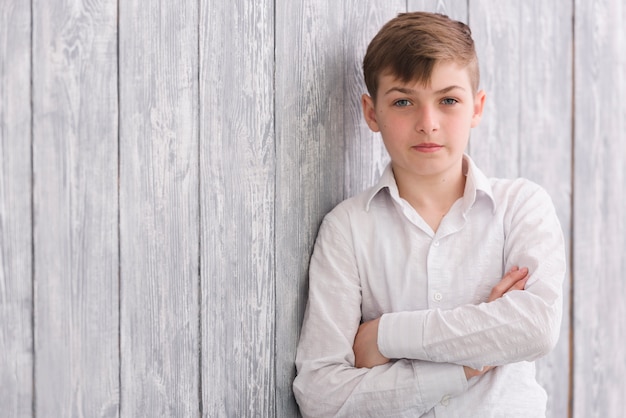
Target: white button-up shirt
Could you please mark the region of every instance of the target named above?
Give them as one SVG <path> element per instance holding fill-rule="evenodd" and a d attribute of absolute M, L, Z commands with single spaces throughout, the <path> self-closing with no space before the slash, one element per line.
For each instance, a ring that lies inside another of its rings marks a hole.
<path fill-rule="evenodd" d="M 464 194 L 450 209 L 435 232 L 399 194 L 391 167 L 387 168 L 376 186 L 340 204 L 326 216 L 320 228 L 309 268 L 309 296 L 296 361 L 298 374 L 292 386 L 303 416 L 388 417 L 545 417 L 546 394 L 536 381 L 534 360 L 546 354 L 557 342 L 562 312 L 562 282 L 565 272 L 565 258 L 562 231 L 549 196 L 541 187 L 527 180 L 488 179 L 465 155 L 466 184 Z M 380 317 L 378 343 L 380 352 L 393 361 L 371 369 L 354 367 L 353 342 L 360 323 Z M 528 267 L 530 276 L 524 291 L 512 291 L 492 302 L 486 303 L 492 288 L 512 266 Z M 462 365 L 478 369 L 484 366 L 497 366 L 481 376 L 467 380 Z"/>

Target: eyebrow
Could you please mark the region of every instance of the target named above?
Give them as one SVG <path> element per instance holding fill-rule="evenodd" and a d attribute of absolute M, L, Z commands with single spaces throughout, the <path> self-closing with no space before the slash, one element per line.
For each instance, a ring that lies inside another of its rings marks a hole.
<path fill-rule="evenodd" d="M 405 94 L 410 95 L 415 94 L 418 92 L 415 90 L 410 88 L 402 87 L 392 87 L 392 88 L 388 90 L 385 94 L 386 95 L 391 93 L 395 91 Z M 453 90 L 458 89 L 465 91 L 465 88 L 462 87 L 457 85 L 452 85 L 450 86 L 449 86 L 434 92 L 434 94 L 445 94 Z"/>

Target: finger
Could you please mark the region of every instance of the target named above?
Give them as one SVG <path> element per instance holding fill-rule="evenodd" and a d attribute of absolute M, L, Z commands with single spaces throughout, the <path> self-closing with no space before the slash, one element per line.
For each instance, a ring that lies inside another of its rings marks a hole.
<path fill-rule="evenodd" d="M 528 274 L 528 269 L 526 268 L 518 269 L 517 267 L 513 267 L 500 281 L 499 283 L 495 285 L 490 294 L 488 301 L 492 301 L 499 298 L 512 288 L 515 285 L 526 278 Z"/>
<path fill-rule="evenodd" d="M 526 278 L 520 280 L 513 285 L 507 292 L 514 290 L 524 290 L 525 288 L 525 286 L 528 280 L 528 276 L 524 277 Z"/>
<path fill-rule="evenodd" d="M 520 269 L 516 268 L 510 270 L 496 286 L 501 289 L 505 291 L 510 288 L 518 282 L 526 278 L 528 274 L 528 269 L 524 267 Z"/>

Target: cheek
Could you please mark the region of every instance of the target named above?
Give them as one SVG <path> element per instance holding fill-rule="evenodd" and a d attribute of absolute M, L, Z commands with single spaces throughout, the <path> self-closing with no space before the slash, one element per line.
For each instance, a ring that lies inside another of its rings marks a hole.
<path fill-rule="evenodd" d="M 461 114 L 463 115 L 455 115 L 455 117 L 449 118 L 446 123 L 450 131 L 462 133 L 472 128 L 473 122 L 471 115 Z"/>

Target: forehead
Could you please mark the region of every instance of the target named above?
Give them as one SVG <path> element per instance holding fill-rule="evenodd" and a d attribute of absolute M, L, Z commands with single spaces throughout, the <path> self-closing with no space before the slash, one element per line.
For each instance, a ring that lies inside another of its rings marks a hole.
<path fill-rule="evenodd" d="M 451 86 L 456 86 L 468 92 L 472 92 L 472 86 L 468 67 L 460 65 L 452 61 L 438 62 L 433 68 L 429 78 L 422 82 L 423 77 L 417 75 L 411 80 L 406 80 L 400 79 L 397 75 L 390 71 L 384 71 L 379 78 L 379 94 L 384 94 L 390 89 L 401 87 L 421 92 L 438 91 L 448 88 Z"/>

